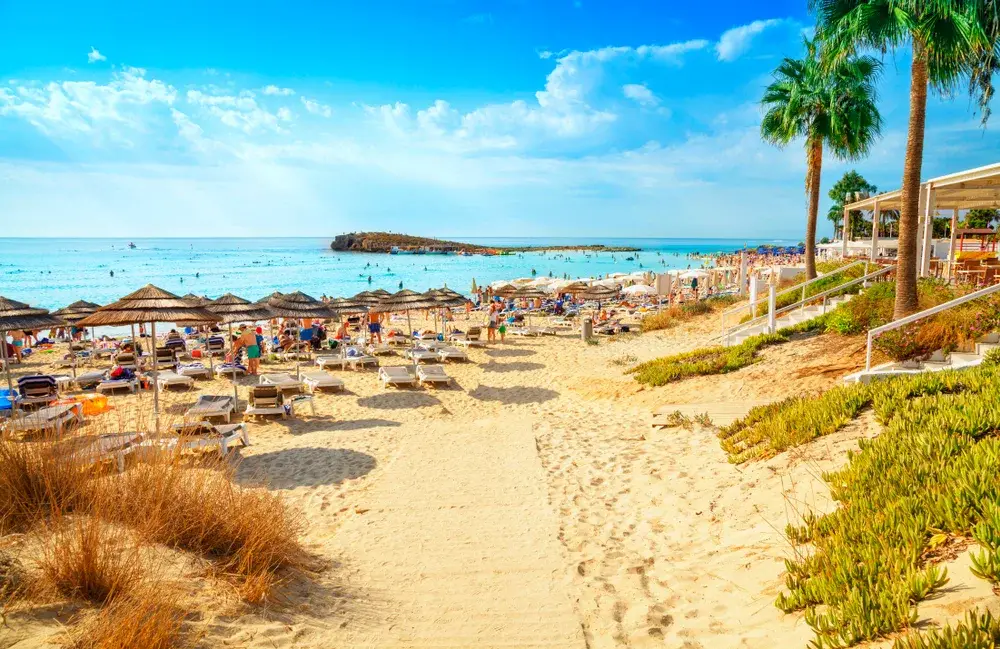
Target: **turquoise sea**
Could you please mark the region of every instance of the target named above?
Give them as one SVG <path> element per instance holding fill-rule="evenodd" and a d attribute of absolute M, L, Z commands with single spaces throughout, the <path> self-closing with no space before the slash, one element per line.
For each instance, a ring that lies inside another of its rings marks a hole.
<path fill-rule="evenodd" d="M 81 298 L 104 305 L 150 282 L 180 295 L 191 293 L 216 297 L 228 291 L 252 301 L 276 291 L 287 292 L 301 290 L 313 296 L 351 296 L 363 290 L 381 288 L 394 292 L 400 286 L 419 291 L 444 285 L 467 294 L 474 278 L 479 285 L 522 277 L 549 275 L 574 278 L 597 276 L 615 272 L 685 268 L 700 263 L 689 258 L 690 253 L 729 252 L 762 244 L 793 245 L 794 241 L 766 240 L 704 239 L 470 238 L 466 242 L 497 246 L 543 246 L 600 244 L 642 248 L 641 253 L 526 253 L 514 256 L 394 255 L 332 252 L 329 247 L 332 238 L 194 238 L 134 239 L 135 249 L 128 248 L 130 239 L 0 238 L 0 295 L 44 308 L 57 309 Z"/>

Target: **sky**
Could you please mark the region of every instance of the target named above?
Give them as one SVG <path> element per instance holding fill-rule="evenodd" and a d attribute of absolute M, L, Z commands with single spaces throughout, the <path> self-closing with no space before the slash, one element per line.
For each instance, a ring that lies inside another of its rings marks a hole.
<path fill-rule="evenodd" d="M 783 56 L 799 56 L 812 23 L 804 1 L 678 3 L 647 0 L 435 0 L 286 2 L 28 2 L 0 1 L 0 236 L 332 236 L 345 231 L 384 230 L 434 236 L 803 237 L 805 155 L 801 141 L 780 150 L 759 140 L 760 95 Z M 851 164 L 825 158 L 820 234 L 828 234 L 826 190 L 852 167 L 884 190 L 899 187 L 906 133 L 909 61 L 905 52 L 885 55 L 878 97 L 886 128 L 869 159 Z M 997 125 L 983 127 L 966 95 L 929 100 L 924 175 L 930 177 L 998 161 Z"/>

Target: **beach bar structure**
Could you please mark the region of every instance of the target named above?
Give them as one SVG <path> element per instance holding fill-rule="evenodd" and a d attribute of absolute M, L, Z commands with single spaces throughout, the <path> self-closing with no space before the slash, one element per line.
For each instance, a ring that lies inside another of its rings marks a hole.
<path fill-rule="evenodd" d="M 949 214 L 951 218 L 947 270 L 949 279 L 953 279 L 957 248 L 956 241 L 959 232 L 958 219 L 960 210 L 1000 208 L 1000 162 L 927 180 L 921 184 L 919 200 L 919 219 L 917 235 L 918 273 L 922 277 L 930 274 L 930 264 L 934 243 L 932 239 L 933 221 L 940 213 Z M 844 235 L 840 241 L 842 257 L 848 256 L 851 212 L 867 212 L 872 214 L 872 236 L 869 254 L 872 262 L 878 259 L 880 214 L 884 211 L 900 210 L 902 201 L 901 189 L 868 197 L 846 204 L 844 208 Z"/>

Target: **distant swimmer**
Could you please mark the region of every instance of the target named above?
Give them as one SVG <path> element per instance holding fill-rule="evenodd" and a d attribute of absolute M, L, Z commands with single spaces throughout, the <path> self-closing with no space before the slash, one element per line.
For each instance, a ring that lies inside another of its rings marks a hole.
<path fill-rule="evenodd" d="M 400 281 L 398 286 L 401 291 L 403 288 L 403 283 L 404 282 Z"/>
<path fill-rule="evenodd" d="M 372 281 L 372 276 L 369 275 L 367 279 L 369 285 L 370 284 L 371 284 L 373 280 Z"/>
<path fill-rule="evenodd" d="M 182 276 L 180 279 L 180 283 L 183 283 L 184 282 L 184 278 Z"/>
<path fill-rule="evenodd" d="M 200 272 L 196 272 L 196 278 L 200 278 Z"/>
<path fill-rule="evenodd" d="M 112 269 L 110 272 L 109 270 L 110 276 L 110 277 L 114 278 L 114 272 Z"/>

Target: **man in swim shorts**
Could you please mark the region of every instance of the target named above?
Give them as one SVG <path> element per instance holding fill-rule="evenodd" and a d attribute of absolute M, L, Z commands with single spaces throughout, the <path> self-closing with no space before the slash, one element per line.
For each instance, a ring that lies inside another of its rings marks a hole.
<path fill-rule="evenodd" d="M 369 315 L 369 321 L 368 328 L 371 340 L 373 341 L 377 339 L 379 344 L 382 344 L 381 327 L 381 314 L 376 313 Z"/>

